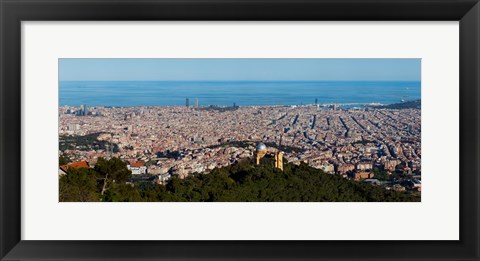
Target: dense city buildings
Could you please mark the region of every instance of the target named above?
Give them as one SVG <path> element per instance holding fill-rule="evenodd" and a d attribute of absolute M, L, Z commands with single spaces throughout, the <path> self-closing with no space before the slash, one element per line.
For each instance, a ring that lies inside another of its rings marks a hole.
<path fill-rule="evenodd" d="M 374 170 L 383 172 L 389 175 L 393 173 L 408 175 L 411 187 L 420 190 L 421 160 L 421 132 L 420 109 L 415 108 L 399 109 L 387 109 L 380 107 L 349 108 L 330 105 L 220 107 L 196 107 L 189 106 L 188 98 L 185 106 L 159 107 L 88 107 L 74 107 L 64 106 L 59 108 L 60 155 L 67 157 L 72 161 L 84 161 L 93 166 L 99 157 L 117 157 L 129 163 L 132 174 L 155 176 L 157 181 L 162 184 L 171 174 L 184 178 L 193 173 L 207 173 L 217 167 L 227 166 L 244 158 L 254 158 L 256 144 L 262 143 L 282 151 L 287 162 L 297 164 L 304 162 L 327 173 L 338 175 L 354 180 L 375 179 Z M 97 141 L 91 146 L 82 146 L 72 141 L 72 137 L 86 137 L 93 136 Z"/>

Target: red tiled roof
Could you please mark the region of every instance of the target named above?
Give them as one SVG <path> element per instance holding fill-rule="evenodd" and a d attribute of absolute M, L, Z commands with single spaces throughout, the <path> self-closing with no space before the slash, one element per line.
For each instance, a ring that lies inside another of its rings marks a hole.
<path fill-rule="evenodd" d="M 138 162 L 133 162 L 131 163 L 131 167 L 140 167 L 145 166 L 145 163 L 143 162 L 136 161 Z"/>
<path fill-rule="evenodd" d="M 69 167 L 77 169 L 82 168 L 90 168 L 90 167 L 87 161 L 84 160 L 84 161 L 75 162 L 60 166 L 60 169 L 67 171 Z"/>

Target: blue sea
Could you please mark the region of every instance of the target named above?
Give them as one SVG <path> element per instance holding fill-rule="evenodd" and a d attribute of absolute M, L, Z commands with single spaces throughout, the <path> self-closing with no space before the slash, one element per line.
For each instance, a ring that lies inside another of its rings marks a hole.
<path fill-rule="evenodd" d="M 214 105 L 219 106 L 230 106 L 234 103 L 239 106 L 268 105 L 291 105 L 314 104 L 316 98 L 320 104 L 355 104 L 359 105 L 373 103 L 387 104 L 398 103 L 402 101 L 416 100 L 421 98 L 421 83 L 409 81 L 263 81 L 259 82 L 249 81 L 219 81 L 215 82 L 199 81 L 59 81 L 60 105 L 78 106 L 84 104 L 90 106 L 113 106 L 118 107 L 141 106 L 185 106 L 187 97 L 192 107 L 197 99 L 200 106 Z"/>

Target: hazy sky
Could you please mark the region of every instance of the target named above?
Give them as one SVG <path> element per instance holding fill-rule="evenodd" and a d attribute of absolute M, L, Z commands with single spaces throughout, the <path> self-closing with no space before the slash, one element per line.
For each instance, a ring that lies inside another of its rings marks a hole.
<path fill-rule="evenodd" d="M 64 81 L 81 81 L 92 80 L 96 81 L 149 80 L 176 80 L 191 81 L 195 80 L 214 81 L 239 80 L 252 81 L 281 80 L 299 80 L 303 81 L 314 80 L 344 80 L 348 81 L 355 80 L 373 80 L 388 81 L 392 80 L 413 81 L 421 81 L 421 59 L 415 59 L 59 59 L 59 80 Z"/>

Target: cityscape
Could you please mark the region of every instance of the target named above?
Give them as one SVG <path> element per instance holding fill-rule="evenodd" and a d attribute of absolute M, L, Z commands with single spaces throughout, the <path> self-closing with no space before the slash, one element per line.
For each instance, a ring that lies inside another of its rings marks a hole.
<path fill-rule="evenodd" d="M 59 118 L 59 155 L 60 201 L 143 201 L 148 193 L 149 201 L 249 201 L 256 198 L 255 193 L 262 194 L 267 201 L 419 201 L 421 190 L 421 103 L 419 98 L 402 94 L 395 96 L 396 102 L 378 102 L 372 101 L 335 103 L 321 96 L 278 105 L 250 105 L 245 100 L 228 97 L 230 104 L 210 104 L 201 97 L 189 96 L 183 98 L 183 104 L 164 106 L 107 106 L 83 104 L 75 105 L 60 105 L 58 112 Z M 296 174 L 308 183 L 317 179 L 307 175 L 319 176 L 321 184 L 314 189 L 319 196 L 300 194 L 291 198 L 275 195 L 269 195 L 254 183 L 244 183 L 246 176 L 267 175 L 275 173 L 275 179 L 262 180 L 266 187 L 278 182 L 287 187 L 295 186 L 287 182 Z M 222 177 L 223 173 L 229 178 L 219 193 L 206 186 L 206 177 Z M 113 160 L 118 161 L 118 171 L 126 175 L 113 180 Z M 246 187 L 255 192 L 235 198 L 234 194 Z M 127 189 L 120 189 L 120 181 L 130 190 L 128 198 L 121 198 Z M 74 186 L 74 175 L 85 175 L 83 180 Z M 83 187 L 90 183 L 91 194 L 82 192 Z M 338 193 L 348 189 L 352 196 L 343 196 Z M 180 195 L 178 191 L 187 187 L 191 190 Z M 400 89 L 410 92 L 412 88 L 401 85 Z M 337 190 L 327 195 L 322 190 Z M 78 197 L 73 196 L 73 191 L 77 191 Z M 331 183 L 334 188 L 324 187 Z M 283 175 L 286 180 L 277 180 Z"/>

